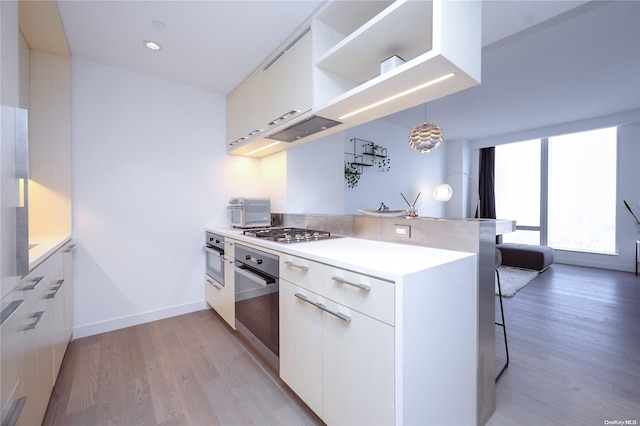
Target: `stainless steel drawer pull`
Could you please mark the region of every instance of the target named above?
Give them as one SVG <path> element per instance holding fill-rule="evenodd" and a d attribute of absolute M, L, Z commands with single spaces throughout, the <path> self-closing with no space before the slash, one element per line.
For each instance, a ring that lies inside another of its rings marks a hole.
<path fill-rule="evenodd" d="M 272 126 L 273 125 L 277 124 L 281 121 L 288 118 L 293 115 L 301 111 L 293 108 L 292 110 L 269 122 L 268 125 Z"/>
<path fill-rule="evenodd" d="M 22 410 L 26 402 L 27 397 L 22 397 L 14 401 L 13 401 L 10 409 L 6 417 L 2 423 L 2 426 L 15 426 L 17 423 Z"/>
<path fill-rule="evenodd" d="M 78 244 L 72 244 L 66 248 L 63 252 L 64 253 L 69 253 L 73 251 L 77 245 Z"/>
<path fill-rule="evenodd" d="M 60 289 L 64 283 L 64 279 L 63 279 L 56 281 L 56 283 L 55 284 L 51 286 L 51 290 L 49 294 L 44 298 L 48 299 L 51 299 L 56 297 L 57 293 Z"/>
<path fill-rule="evenodd" d="M 341 277 L 335 276 L 331 278 L 337 282 L 344 284 L 350 285 L 361 289 L 366 291 L 370 291 L 371 289 L 372 288 L 368 285 L 359 283 L 350 282 Z"/>
<path fill-rule="evenodd" d="M 16 310 L 23 302 L 23 300 L 16 300 L 11 302 L 3 309 L 2 310 L 0 315 L 1 319 L 0 320 L 0 324 L 3 324 Z"/>
<path fill-rule="evenodd" d="M 31 317 L 35 320 L 33 322 L 24 327 L 24 331 L 31 330 L 32 330 L 36 328 L 39 322 L 43 316 L 45 312 L 43 311 L 37 311 L 39 312 L 35 312 Z"/>
<path fill-rule="evenodd" d="M 307 271 L 309 270 L 309 267 L 301 265 L 298 265 L 294 263 L 291 261 L 286 261 L 283 263 L 289 266 L 294 267 L 306 272 Z"/>
<path fill-rule="evenodd" d="M 33 283 L 29 285 L 25 285 L 23 288 L 23 290 L 34 290 L 36 287 L 40 282 L 40 281 L 44 279 L 44 276 L 40 276 L 42 277 L 36 277 L 30 280 L 31 283 Z"/>
<path fill-rule="evenodd" d="M 316 307 L 321 310 L 337 317 L 341 319 L 346 322 L 350 322 L 352 318 L 347 315 L 340 312 L 331 311 L 323 304 L 319 302 L 315 303 L 311 301 L 304 295 L 299 293 L 295 293 L 294 296 Z"/>
<path fill-rule="evenodd" d="M 215 288 L 218 290 L 222 290 L 222 287 L 221 287 L 215 283 L 215 281 L 208 279 L 205 281 L 210 284 Z"/>

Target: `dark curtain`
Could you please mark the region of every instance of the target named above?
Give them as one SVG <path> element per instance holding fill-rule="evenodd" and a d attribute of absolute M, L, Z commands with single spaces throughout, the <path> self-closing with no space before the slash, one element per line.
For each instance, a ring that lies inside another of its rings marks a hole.
<path fill-rule="evenodd" d="M 480 218 L 491 218 L 496 219 L 495 198 L 495 147 L 493 147 L 480 149 L 479 185 L 480 205 Z"/>

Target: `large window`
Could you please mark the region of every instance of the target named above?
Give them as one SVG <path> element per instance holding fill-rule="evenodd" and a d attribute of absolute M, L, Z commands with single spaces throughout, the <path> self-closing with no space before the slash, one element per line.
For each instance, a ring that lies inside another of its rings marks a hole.
<path fill-rule="evenodd" d="M 512 218 L 517 221 L 517 231 L 503 236 L 505 241 L 547 245 L 559 249 L 588 252 L 615 253 L 616 159 L 616 128 L 602 129 L 504 145 L 496 146 L 496 209 L 499 217 Z"/>

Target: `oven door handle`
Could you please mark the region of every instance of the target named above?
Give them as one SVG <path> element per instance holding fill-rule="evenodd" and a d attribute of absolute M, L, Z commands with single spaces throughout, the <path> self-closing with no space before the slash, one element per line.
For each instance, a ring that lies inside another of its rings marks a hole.
<path fill-rule="evenodd" d="M 235 273 L 243 276 L 264 287 L 265 287 L 270 284 L 266 279 L 258 275 L 252 273 L 244 269 L 242 269 L 236 266 L 235 269 Z"/>
<path fill-rule="evenodd" d="M 206 246 L 203 246 L 203 250 L 207 252 L 221 258 L 223 255 L 224 254 L 216 250 L 210 248 Z"/>

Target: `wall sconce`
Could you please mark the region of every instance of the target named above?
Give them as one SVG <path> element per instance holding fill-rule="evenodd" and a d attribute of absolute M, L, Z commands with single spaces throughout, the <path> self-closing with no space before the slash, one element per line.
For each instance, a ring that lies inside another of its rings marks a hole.
<path fill-rule="evenodd" d="M 435 200 L 440 201 L 449 201 L 452 197 L 453 191 L 450 185 L 444 182 L 451 176 L 460 174 L 466 176 L 471 180 L 475 187 L 478 200 L 476 206 L 476 217 L 479 217 L 480 211 L 480 200 L 479 187 L 477 183 L 472 176 L 465 172 L 453 172 L 444 177 L 441 182 L 434 187 L 432 193 Z"/>

